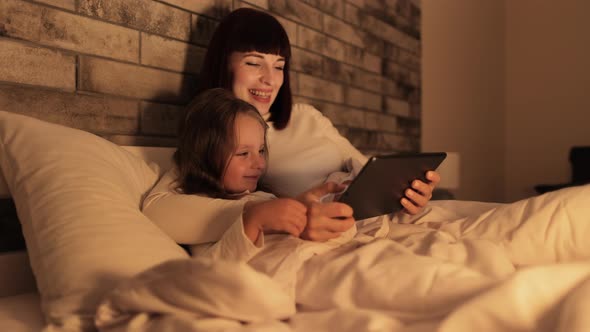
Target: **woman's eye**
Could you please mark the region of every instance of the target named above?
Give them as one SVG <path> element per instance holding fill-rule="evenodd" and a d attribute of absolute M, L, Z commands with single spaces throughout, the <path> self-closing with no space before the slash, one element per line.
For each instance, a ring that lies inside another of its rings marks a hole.
<path fill-rule="evenodd" d="M 274 68 L 278 70 L 280 71 L 283 71 L 284 69 L 284 67 L 282 66 L 278 66 Z"/>
<path fill-rule="evenodd" d="M 246 62 L 246 65 L 251 66 L 257 67 L 260 66 L 258 63 L 248 62 Z"/>

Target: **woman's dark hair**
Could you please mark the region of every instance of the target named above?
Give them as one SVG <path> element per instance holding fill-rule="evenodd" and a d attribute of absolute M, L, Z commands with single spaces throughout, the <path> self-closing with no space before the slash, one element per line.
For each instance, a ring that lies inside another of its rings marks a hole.
<path fill-rule="evenodd" d="M 254 106 L 234 96 L 229 90 L 218 88 L 204 91 L 196 96 L 186 108 L 184 115 L 180 120 L 177 148 L 173 156 L 178 172 L 176 182 L 176 190 L 185 194 L 201 194 L 216 198 L 232 198 L 231 194 L 224 189 L 222 181 L 228 162 L 235 148 L 235 120 L 239 114 L 248 115 L 258 120 L 264 129 L 265 158 L 269 158 L 266 139 L 267 124 Z"/>
<path fill-rule="evenodd" d="M 273 127 L 279 130 L 285 128 L 290 120 L 292 103 L 289 74 L 291 52 L 290 43 L 286 32 L 278 20 L 269 14 L 258 10 L 247 8 L 240 8 L 227 15 L 220 23 L 213 35 L 208 47 L 200 72 L 197 93 L 212 88 L 224 88 L 232 92 L 233 76 L 229 69 L 229 57 L 234 52 L 249 52 L 253 51 L 270 54 L 276 54 L 285 58 L 284 75 L 284 80 L 275 100 L 270 109 L 270 116 L 269 121 L 273 122 Z"/>

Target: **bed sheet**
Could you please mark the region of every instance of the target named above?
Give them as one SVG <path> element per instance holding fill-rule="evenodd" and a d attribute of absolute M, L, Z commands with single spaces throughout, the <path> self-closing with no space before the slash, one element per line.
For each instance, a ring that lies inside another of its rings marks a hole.
<path fill-rule="evenodd" d="M 264 250 L 247 264 L 198 258 L 167 262 L 121 284 L 106 297 L 99 308 L 96 321 L 102 331 L 164 331 L 168 330 L 201 331 L 414 331 L 590 331 L 590 320 L 586 314 L 590 307 L 590 185 L 551 193 L 508 205 L 448 201 L 433 203 L 419 216 L 382 217 L 360 223 L 352 236 L 336 246 L 310 242 L 287 236 L 269 237 Z"/>

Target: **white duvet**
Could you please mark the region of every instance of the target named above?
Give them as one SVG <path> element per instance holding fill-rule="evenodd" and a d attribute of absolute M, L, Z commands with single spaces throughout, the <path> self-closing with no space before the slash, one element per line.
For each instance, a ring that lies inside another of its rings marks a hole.
<path fill-rule="evenodd" d="M 325 243 L 315 243 L 285 236 L 268 237 L 265 249 L 247 264 L 195 258 L 168 262 L 153 268 L 122 284 L 104 299 L 96 315 L 97 326 L 103 331 L 410 331 L 590 331 L 590 185 L 557 191 L 509 205 L 453 201 L 432 202 L 419 216 L 380 217 L 363 222 L 339 239 Z"/>

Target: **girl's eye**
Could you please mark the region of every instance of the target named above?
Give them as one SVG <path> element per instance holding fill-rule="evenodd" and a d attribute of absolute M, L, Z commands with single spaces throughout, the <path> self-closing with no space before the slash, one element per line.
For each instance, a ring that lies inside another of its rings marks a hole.
<path fill-rule="evenodd" d="M 262 148 L 259 150 L 259 154 L 263 155 L 266 154 L 266 149 L 264 148 Z"/>
<path fill-rule="evenodd" d="M 237 152 L 236 155 L 239 156 L 247 156 L 248 154 L 247 150 L 246 152 Z"/>

